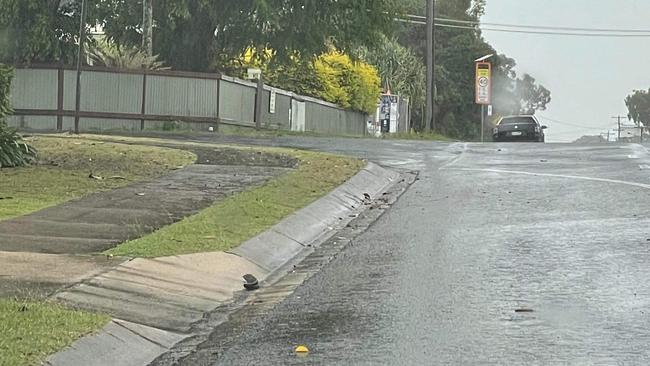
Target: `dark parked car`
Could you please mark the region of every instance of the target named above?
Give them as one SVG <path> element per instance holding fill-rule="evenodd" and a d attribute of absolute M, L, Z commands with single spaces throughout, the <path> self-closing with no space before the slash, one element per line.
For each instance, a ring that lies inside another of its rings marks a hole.
<path fill-rule="evenodd" d="M 518 141 L 545 142 L 545 135 L 544 131 L 548 126 L 542 126 L 534 116 L 508 116 L 501 119 L 493 131 L 493 141 L 497 142 L 508 141 Z"/>

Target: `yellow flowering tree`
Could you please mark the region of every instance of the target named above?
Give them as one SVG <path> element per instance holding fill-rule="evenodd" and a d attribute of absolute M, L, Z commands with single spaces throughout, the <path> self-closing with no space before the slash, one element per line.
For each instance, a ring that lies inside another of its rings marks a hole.
<path fill-rule="evenodd" d="M 265 81 L 273 86 L 291 91 L 300 94 L 319 98 L 346 108 L 360 111 L 371 114 L 375 112 L 380 93 L 381 81 L 378 70 L 373 66 L 363 61 L 355 61 L 348 55 L 340 51 L 332 50 L 311 60 L 306 60 L 298 54 L 294 54 L 287 61 L 279 62 L 274 56 L 274 51 L 266 49 L 261 53 L 254 50 L 248 50 L 238 58 L 228 63 L 227 72 L 242 77 L 246 75 L 246 69 L 252 67 L 261 69 L 264 74 Z"/>

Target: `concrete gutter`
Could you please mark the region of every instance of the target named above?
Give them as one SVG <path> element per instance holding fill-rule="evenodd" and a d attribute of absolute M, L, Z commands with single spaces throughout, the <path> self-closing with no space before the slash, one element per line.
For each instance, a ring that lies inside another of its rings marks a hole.
<path fill-rule="evenodd" d="M 329 194 L 286 218 L 269 230 L 244 243 L 229 253 L 215 252 L 151 259 L 137 259 L 122 264 L 113 270 L 99 275 L 56 295 L 56 299 L 74 306 L 108 313 L 116 319 L 97 333 L 80 339 L 67 349 L 48 358 L 46 364 L 53 366 L 74 365 L 130 365 L 139 366 L 148 364 L 179 342 L 191 336 L 192 325 L 201 321 L 206 313 L 232 301 L 236 293 L 243 290 L 243 274 L 252 273 L 262 282 L 305 252 L 319 245 L 348 224 L 369 203 L 368 196 L 373 200 L 377 199 L 400 179 L 400 174 L 370 162 L 364 169 Z"/>

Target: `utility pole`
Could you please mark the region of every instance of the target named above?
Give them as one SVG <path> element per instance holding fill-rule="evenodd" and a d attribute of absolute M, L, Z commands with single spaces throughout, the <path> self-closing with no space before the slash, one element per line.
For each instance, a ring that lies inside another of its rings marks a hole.
<path fill-rule="evenodd" d="M 435 124 L 434 107 L 434 41 L 435 43 L 434 34 L 435 2 L 434 0 L 427 0 L 427 14 L 426 29 L 427 49 L 426 53 L 427 69 L 426 107 L 425 116 L 425 131 L 429 133 Z"/>
<path fill-rule="evenodd" d="M 257 82 L 256 94 L 254 115 L 255 121 L 255 127 L 257 131 L 261 130 L 262 125 L 264 100 L 264 82 L 263 75 L 264 74 L 260 73 Z"/>
<path fill-rule="evenodd" d="M 80 115 L 81 93 L 81 77 L 84 53 L 85 36 L 86 20 L 86 0 L 82 0 L 81 3 L 80 26 L 79 31 L 79 43 L 78 48 L 76 84 L 75 116 L 74 125 L 74 130 L 75 134 L 79 134 L 80 126 Z"/>
<path fill-rule="evenodd" d="M 142 47 L 143 51 L 147 53 L 148 56 L 153 56 L 153 0 L 143 0 L 143 34 Z"/>
<path fill-rule="evenodd" d="M 621 119 L 626 117 L 624 117 L 619 115 L 611 118 L 617 120 L 618 126 L 617 131 L 618 133 L 617 142 L 620 142 L 621 138 Z"/>

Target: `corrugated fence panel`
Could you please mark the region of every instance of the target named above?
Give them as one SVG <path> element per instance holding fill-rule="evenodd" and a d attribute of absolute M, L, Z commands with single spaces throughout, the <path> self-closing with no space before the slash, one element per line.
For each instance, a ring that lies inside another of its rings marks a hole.
<path fill-rule="evenodd" d="M 346 134 L 359 136 L 361 135 L 365 135 L 367 131 L 366 128 L 369 117 L 365 114 L 360 112 L 350 111 L 343 111 L 346 117 Z"/>
<path fill-rule="evenodd" d="M 135 131 L 140 129 L 140 120 L 134 120 L 111 119 L 95 118 L 80 118 L 80 131 L 83 132 L 116 131 Z M 63 121 L 63 130 L 74 131 L 74 117 L 66 117 Z"/>
<path fill-rule="evenodd" d="M 146 113 L 154 115 L 166 115 L 192 117 L 218 117 L 218 81 L 213 79 L 203 79 L 149 75 L 147 78 L 147 90 Z"/>
<path fill-rule="evenodd" d="M 400 99 L 399 110 L 399 128 L 398 132 L 404 133 L 408 133 L 410 130 L 410 118 L 409 103 L 408 99 Z"/>
<path fill-rule="evenodd" d="M 188 131 L 199 131 L 206 132 L 208 131 L 211 126 L 215 132 L 218 128 L 216 121 L 208 123 L 209 122 L 188 122 L 166 121 L 155 121 L 149 120 L 145 122 L 145 130 L 164 131 L 172 132 L 175 131 L 179 132 Z"/>
<path fill-rule="evenodd" d="M 88 112 L 136 113 L 137 114 L 141 113 L 142 103 L 142 75 L 83 71 L 81 81 L 82 89 L 81 110 Z"/>
<path fill-rule="evenodd" d="M 57 109 L 57 96 L 58 74 L 57 70 L 16 69 L 15 76 L 11 88 L 11 98 L 14 109 L 40 109 L 53 110 Z"/>
<path fill-rule="evenodd" d="M 9 116 L 7 120 L 8 125 L 19 129 L 40 130 L 55 130 L 57 126 L 57 118 L 53 116 Z"/>
<path fill-rule="evenodd" d="M 63 106 L 64 110 L 75 110 L 76 86 L 76 72 L 72 70 L 64 70 L 64 99 Z M 83 75 L 82 78 L 83 81 Z"/>
<path fill-rule="evenodd" d="M 217 116 L 222 123 L 249 127 L 254 126 L 256 89 L 252 83 L 226 77 L 220 80 L 209 76 L 178 73 L 174 75 L 146 75 L 145 129 L 175 130 L 180 129 L 199 130 L 218 129 Z M 103 69 L 82 71 L 82 112 L 99 114 L 81 119 L 80 128 L 85 131 L 108 130 L 137 130 L 141 126 L 143 74 L 135 72 L 113 72 Z M 325 134 L 350 135 L 364 135 L 366 130 L 366 117 L 363 113 L 348 111 L 312 98 L 296 96 L 276 88 L 275 113 L 269 113 L 271 91 L 265 90 L 263 99 L 262 126 L 287 130 L 291 130 L 291 110 L 292 98 L 305 101 L 305 130 Z M 34 109 L 53 115 L 57 107 L 58 69 L 18 69 L 12 87 L 12 98 L 16 109 Z M 63 75 L 63 108 L 69 116 L 63 118 L 63 130 L 73 129 L 73 119 L 69 114 L 75 109 L 76 75 L 75 70 L 64 70 Z M 52 129 L 56 127 L 56 115 L 45 117 L 24 116 L 11 118 L 10 123 L 16 127 L 30 129 Z M 205 119 L 177 125 L 172 121 L 149 121 L 153 119 L 163 119 L 170 116 L 183 122 L 194 117 Z"/>
<path fill-rule="evenodd" d="M 308 101 L 306 104 L 306 130 L 312 132 L 327 134 L 344 135 L 364 135 L 367 118 L 365 114 L 359 112 L 349 111 L 319 103 Z"/>
<path fill-rule="evenodd" d="M 275 113 L 270 113 L 270 101 L 271 91 L 265 91 L 264 96 L 264 103 L 263 107 L 265 112 L 264 115 L 265 116 L 264 121 L 265 126 L 270 127 L 278 128 L 286 130 L 290 130 L 291 112 L 291 98 L 287 95 L 276 93 L 275 109 Z"/>
<path fill-rule="evenodd" d="M 337 128 L 339 121 L 339 114 L 337 109 L 324 105 L 312 102 L 306 102 L 306 130 L 312 132 L 328 134 L 334 134 L 338 133 Z"/>
<path fill-rule="evenodd" d="M 256 92 L 255 88 L 238 84 L 223 80 L 220 80 L 220 116 L 223 120 L 228 121 L 248 123 L 253 123 L 254 119 L 255 100 Z"/>

